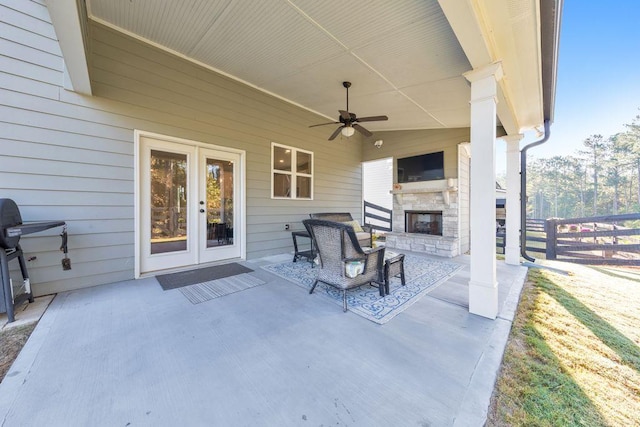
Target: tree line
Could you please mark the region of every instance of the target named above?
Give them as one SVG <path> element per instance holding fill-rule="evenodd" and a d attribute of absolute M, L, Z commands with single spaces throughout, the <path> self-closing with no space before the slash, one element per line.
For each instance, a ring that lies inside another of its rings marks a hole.
<path fill-rule="evenodd" d="M 534 218 L 547 218 L 552 217 L 571 218 L 640 212 L 640 115 L 637 115 L 630 124 L 625 124 L 625 131 L 606 138 L 599 134 L 591 135 L 583 141 L 583 148 L 568 156 L 555 156 L 548 158 L 535 159 L 527 165 L 527 216 Z"/>

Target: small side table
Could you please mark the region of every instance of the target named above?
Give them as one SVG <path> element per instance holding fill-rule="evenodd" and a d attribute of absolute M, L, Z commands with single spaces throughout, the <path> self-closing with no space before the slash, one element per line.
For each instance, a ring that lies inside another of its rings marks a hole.
<path fill-rule="evenodd" d="M 293 262 L 297 262 L 298 259 L 306 258 L 310 262 L 314 265 L 314 260 L 316 256 L 316 253 L 313 240 L 310 235 L 307 231 L 292 231 L 292 236 L 294 248 L 294 255 Z M 310 241 L 310 250 L 299 250 L 298 245 L 297 238 L 299 237 L 308 238 Z"/>
<path fill-rule="evenodd" d="M 384 283 L 385 293 L 387 296 L 390 292 L 389 286 L 390 278 L 400 275 L 401 282 L 402 286 L 406 286 L 405 285 L 404 262 L 405 254 L 398 254 L 389 258 L 385 259 L 384 268 Z"/>

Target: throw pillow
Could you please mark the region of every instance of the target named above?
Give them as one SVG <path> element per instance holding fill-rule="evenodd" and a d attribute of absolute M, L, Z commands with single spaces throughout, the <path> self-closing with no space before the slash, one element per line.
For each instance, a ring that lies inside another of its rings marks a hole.
<path fill-rule="evenodd" d="M 352 227 L 356 233 L 363 232 L 363 230 L 359 223 L 355 220 L 351 220 L 353 221 L 346 221 L 342 223 L 348 225 L 352 226 Z"/>

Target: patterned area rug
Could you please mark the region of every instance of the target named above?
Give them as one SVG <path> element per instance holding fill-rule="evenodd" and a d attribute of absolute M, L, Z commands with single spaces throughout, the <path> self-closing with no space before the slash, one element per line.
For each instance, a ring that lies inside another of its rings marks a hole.
<path fill-rule="evenodd" d="M 198 304 L 216 298 L 265 284 L 265 282 L 249 274 L 241 274 L 187 286 L 179 288 L 180 292 L 193 304 Z"/>
<path fill-rule="evenodd" d="M 430 291 L 447 280 L 464 266 L 451 262 L 434 260 L 412 255 L 406 255 L 404 261 L 406 286 L 401 286 L 400 278 L 393 278 L 390 282 L 390 294 L 381 298 L 377 286 L 364 285 L 347 291 L 347 298 L 348 310 L 379 324 L 384 324 L 409 307 Z M 262 268 L 309 290 L 317 277 L 316 269 L 312 268 L 310 263 L 298 261 L 267 265 Z M 330 299 L 342 307 L 342 295 L 341 291 L 329 285 L 319 282 L 312 296 L 321 295 Z"/>

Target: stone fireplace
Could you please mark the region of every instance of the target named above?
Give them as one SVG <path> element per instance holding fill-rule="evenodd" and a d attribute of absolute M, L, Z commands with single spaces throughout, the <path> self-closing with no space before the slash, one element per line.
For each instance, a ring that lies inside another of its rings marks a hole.
<path fill-rule="evenodd" d="M 391 192 L 393 196 L 393 207 L 392 230 L 386 237 L 386 247 L 449 257 L 460 255 L 459 222 L 459 211 L 457 179 L 441 180 L 396 184 Z"/>
<path fill-rule="evenodd" d="M 405 233 L 417 233 L 435 235 L 442 235 L 442 211 L 421 211 L 405 210 Z"/>

